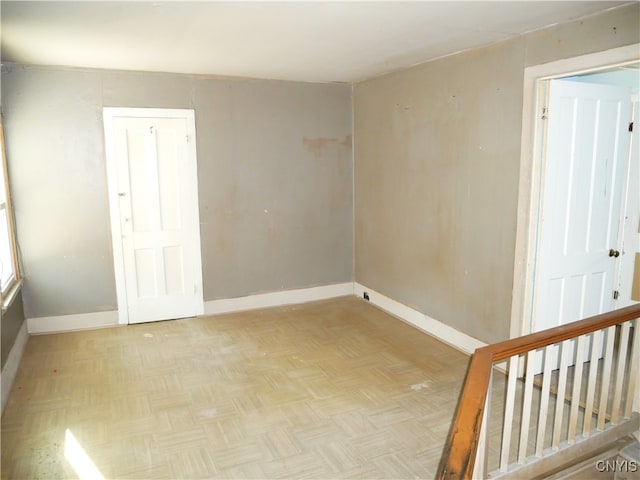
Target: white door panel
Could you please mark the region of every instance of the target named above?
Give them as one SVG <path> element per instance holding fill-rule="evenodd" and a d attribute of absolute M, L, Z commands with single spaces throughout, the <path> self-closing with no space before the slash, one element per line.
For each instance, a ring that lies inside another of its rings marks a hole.
<path fill-rule="evenodd" d="M 195 149 L 189 143 L 194 140 L 193 116 L 179 116 L 172 118 L 153 116 L 156 111 L 152 109 L 148 112 L 135 109 L 132 115 L 118 115 L 120 109 L 105 109 L 105 127 L 107 131 L 107 142 L 112 141 L 112 180 L 114 192 L 111 207 L 119 213 L 111 218 L 115 221 L 120 239 L 114 239 L 114 249 L 121 248 L 122 269 L 124 287 L 119 290 L 119 306 L 125 298 L 128 323 L 134 323 L 192 316 L 202 313 L 203 309 L 196 171 L 195 164 Z M 134 116 L 135 112 L 149 115 Z M 118 255 L 114 255 L 118 267 Z"/>
<path fill-rule="evenodd" d="M 563 80 L 551 80 L 550 84 L 544 181 L 542 187 L 541 212 L 532 321 L 532 331 L 539 331 L 595 315 L 612 309 L 618 258 L 609 256 L 610 249 L 621 251 L 618 237 L 629 141 L 627 128 L 630 116 L 630 90 L 622 87 L 572 82 Z"/>
<path fill-rule="evenodd" d="M 627 88 L 553 80 L 550 87 L 550 93 L 546 164 L 543 191 L 541 229 L 537 262 L 537 276 L 534 315 L 534 332 L 607 311 L 611 308 L 616 258 L 609 256 L 609 249 L 618 250 L 618 230 L 622 203 L 621 198 L 629 141 L 626 129 L 630 115 L 630 94 Z"/>

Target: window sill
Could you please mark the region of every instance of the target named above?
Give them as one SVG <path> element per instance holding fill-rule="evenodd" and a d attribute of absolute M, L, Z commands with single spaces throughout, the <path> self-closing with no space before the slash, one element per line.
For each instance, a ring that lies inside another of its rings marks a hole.
<path fill-rule="evenodd" d="M 2 314 L 10 307 L 14 300 L 16 296 L 20 291 L 22 286 L 22 278 L 16 282 L 14 284 L 6 293 L 1 296 L 2 302 Z"/>

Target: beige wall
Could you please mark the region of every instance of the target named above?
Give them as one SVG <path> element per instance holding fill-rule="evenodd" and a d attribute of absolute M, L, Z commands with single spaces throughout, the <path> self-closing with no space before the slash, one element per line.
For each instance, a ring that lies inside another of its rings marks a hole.
<path fill-rule="evenodd" d="M 103 106 L 195 108 L 196 119 L 205 300 L 352 280 L 354 223 L 352 198 L 355 194 L 355 280 L 484 341 L 507 338 L 511 304 L 520 148 L 523 73 L 526 66 L 640 42 L 640 8 L 637 4 L 569 24 L 561 25 L 486 48 L 455 55 L 355 85 L 353 103 L 349 85 L 211 79 L 180 75 L 12 66 L 2 68 L 2 96 L 18 230 L 26 276 L 23 294 L 26 317 L 34 317 L 111 310 L 116 306 L 108 211 L 101 113 Z M 351 158 L 351 107 L 354 111 L 355 154 Z"/>
<path fill-rule="evenodd" d="M 196 113 L 199 193 L 204 290 L 205 300 L 235 297 L 256 293 L 352 281 L 352 208 L 351 89 L 348 85 L 212 79 L 180 75 L 14 66 L 3 67 L 2 94 L 10 176 L 25 280 L 23 295 L 26 318 L 115 310 L 116 302 L 108 207 L 102 117 L 102 106 L 193 108 Z"/>
<path fill-rule="evenodd" d="M 512 298 L 524 68 L 532 65 L 640 42 L 640 6 L 636 4 L 572 23 L 554 27 L 486 48 L 462 53 L 357 84 L 354 88 L 355 226 L 355 279 L 360 283 L 486 342 L 498 341 L 508 337 Z"/>

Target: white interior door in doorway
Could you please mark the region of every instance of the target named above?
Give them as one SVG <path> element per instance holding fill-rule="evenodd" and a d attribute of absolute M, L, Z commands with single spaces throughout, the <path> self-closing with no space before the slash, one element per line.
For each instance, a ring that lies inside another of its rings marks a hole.
<path fill-rule="evenodd" d="M 204 311 L 200 244 L 194 111 L 189 110 L 142 109 L 130 108 L 104 108 L 104 117 L 115 271 L 120 323 L 136 323 L 188 317 L 200 314 Z"/>
<path fill-rule="evenodd" d="M 629 88 L 616 86 L 579 83 L 563 80 L 550 80 L 549 93 L 545 164 L 543 168 L 541 205 L 532 316 L 532 331 L 539 331 L 614 309 L 614 289 L 620 249 L 619 232 L 622 216 L 623 194 L 629 151 L 630 135 L 628 131 L 630 117 L 631 96 Z"/>

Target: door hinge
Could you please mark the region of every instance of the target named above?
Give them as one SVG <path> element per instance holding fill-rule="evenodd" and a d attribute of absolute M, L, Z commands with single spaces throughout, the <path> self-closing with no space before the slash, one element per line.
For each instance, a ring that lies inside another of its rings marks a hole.
<path fill-rule="evenodd" d="M 629 125 L 628 130 L 629 132 L 633 132 L 633 130 L 634 122 L 630 122 Z"/>
<path fill-rule="evenodd" d="M 547 108 L 546 106 L 542 108 L 542 114 L 541 119 L 543 119 L 543 120 L 548 118 L 548 106 Z"/>
<path fill-rule="evenodd" d="M 613 290 L 613 299 L 616 300 L 619 298 L 619 291 L 615 290 L 614 292 Z"/>

